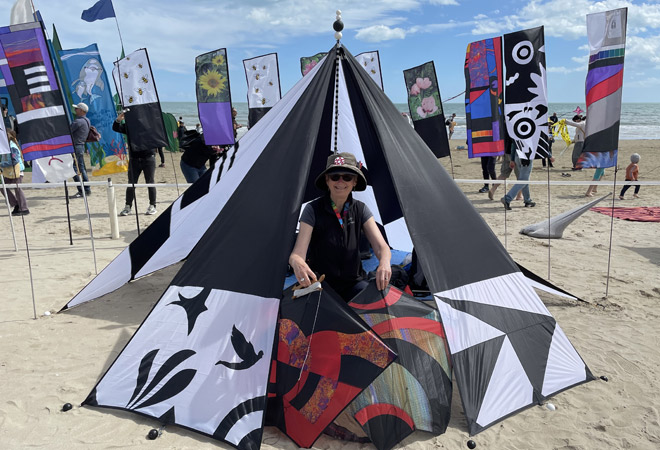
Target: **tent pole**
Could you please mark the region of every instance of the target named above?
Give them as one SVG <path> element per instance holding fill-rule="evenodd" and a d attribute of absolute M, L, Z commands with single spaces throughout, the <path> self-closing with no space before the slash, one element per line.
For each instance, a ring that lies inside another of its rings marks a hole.
<path fill-rule="evenodd" d="M 170 151 L 169 152 L 171 157 L 173 173 L 174 175 L 177 192 L 177 199 L 180 195 L 178 183 L 178 179 L 175 165 L 173 155 L 174 152 Z M 165 150 L 166 149 L 162 150 L 165 151 Z"/>
<path fill-rule="evenodd" d="M 29 246 L 26 227 L 25 220 L 25 216 L 21 214 L 21 217 L 23 228 L 26 247 L 26 251 L 28 263 L 31 291 L 33 307 L 33 317 L 36 321 L 37 318 L 36 309 L 36 303 L 34 289 L 33 275 L 31 263 L 31 259 L 29 250 Z M 19 187 L 18 182 L 16 182 L 16 188 L 18 191 Z M 4 179 L 3 184 L 4 186 Z"/>
<path fill-rule="evenodd" d="M 610 237 L 609 243 L 608 258 L 607 274 L 606 279 L 606 288 L 605 297 L 608 297 L 611 263 L 612 246 L 613 236 L 614 208 L 616 193 L 616 184 L 618 169 L 618 164 L 616 164 L 614 172 L 614 180 L 611 211 Z"/>
<path fill-rule="evenodd" d="M 7 191 L 5 183 L 4 177 L 0 172 L 0 178 L 2 182 L 2 186 L 8 213 L 14 246 L 16 253 L 18 250 L 13 221 L 12 216 L 11 208 L 8 200 Z"/>
<path fill-rule="evenodd" d="M 548 209 L 548 230 L 551 226 L 551 200 L 550 177 L 550 161 L 551 155 L 546 159 L 548 160 L 547 169 L 547 187 Z M 551 242 L 550 233 L 548 233 L 548 281 L 551 277 Z"/>
<path fill-rule="evenodd" d="M 88 223 L 91 241 L 95 271 L 96 274 L 98 275 L 97 261 L 95 249 L 95 244 L 92 226 L 90 213 L 89 208 L 88 201 L 80 167 L 78 163 L 77 157 L 74 153 L 74 160 L 79 178 L 80 187 L 82 192 Z"/>
<path fill-rule="evenodd" d="M 68 228 L 70 240 L 70 245 L 73 245 L 72 234 L 71 222 L 70 213 L 70 203 L 68 189 L 67 181 L 65 179 L 64 181 L 64 185 L 66 204 L 67 218 Z"/>

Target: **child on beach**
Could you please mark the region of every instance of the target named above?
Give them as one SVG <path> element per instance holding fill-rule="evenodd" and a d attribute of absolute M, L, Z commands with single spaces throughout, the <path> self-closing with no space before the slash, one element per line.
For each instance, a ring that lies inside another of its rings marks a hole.
<path fill-rule="evenodd" d="M 638 181 L 639 163 L 640 159 L 640 155 L 636 153 L 633 153 L 630 158 L 631 162 L 626 169 L 626 174 L 625 181 Z M 625 192 L 634 184 L 626 184 L 622 189 L 620 193 L 619 199 L 624 200 Z M 638 194 L 640 189 L 640 184 L 635 184 L 635 190 L 632 198 L 639 198 Z"/>

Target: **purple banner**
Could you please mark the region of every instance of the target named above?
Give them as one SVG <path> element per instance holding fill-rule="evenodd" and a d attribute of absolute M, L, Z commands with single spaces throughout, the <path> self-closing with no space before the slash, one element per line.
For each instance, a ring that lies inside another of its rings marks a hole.
<path fill-rule="evenodd" d="M 227 102 L 225 103 L 198 103 L 200 121 L 202 126 L 204 139 L 207 145 L 217 145 L 214 143 L 234 143 L 233 125 L 231 113 L 231 104 Z"/>

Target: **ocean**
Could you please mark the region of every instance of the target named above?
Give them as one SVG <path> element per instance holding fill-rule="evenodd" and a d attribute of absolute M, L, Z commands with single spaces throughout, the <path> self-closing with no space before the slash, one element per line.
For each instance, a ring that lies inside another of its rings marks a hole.
<path fill-rule="evenodd" d="M 660 139 L 660 103 L 623 103 L 621 116 L 620 139 Z M 199 122 L 196 102 L 161 102 L 163 112 L 170 112 L 177 118 L 182 117 L 187 127 L 192 128 Z M 453 139 L 466 139 L 465 116 L 464 105 L 460 103 L 445 103 L 444 108 L 445 116 L 449 116 L 453 113 L 457 114 L 457 124 Z M 573 103 L 549 103 L 550 113 L 556 112 L 559 118 L 567 118 L 571 119 L 578 105 L 583 111 L 587 110 L 585 104 Z M 232 103 L 238 112 L 237 121 L 246 126 L 248 113 L 247 103 L 243 102 Z M 394 104 L 402 112 L 408 112 L 408 104 Z M 246 127 L 239 129 L 239 138 L 247 131 Z"/>

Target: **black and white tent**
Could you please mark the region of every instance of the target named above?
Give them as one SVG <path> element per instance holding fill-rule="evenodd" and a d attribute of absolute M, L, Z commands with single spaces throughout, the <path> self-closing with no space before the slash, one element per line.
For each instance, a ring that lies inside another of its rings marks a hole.
<path fill-rule="evenodd" d="M 130 410 L 204 433 L 240 448 L 257 448 L 260 442 L 269 366 L 278 307 L 301 205 L 319 195 L 313 183 L 333 148 L 336 116 L 338 151 L 351 151 L 363 162 L 370 187 L 360 195 L 385 228 L 390 245 L 404 250 L 414 246 L 443 320 L 469 428 L 473 434 L 560 391 L 593 379 L 590 371 L 492 231 L 401 114 L 348 51 L 339 44 L 230 150 L 232 156 L 211 170 L 171 205 L 152 225 L 67 304 L 66 309 L 97 298 L 134 279 L 185 259 L 185 263 L 138 330 L 84 403 Z"/>

